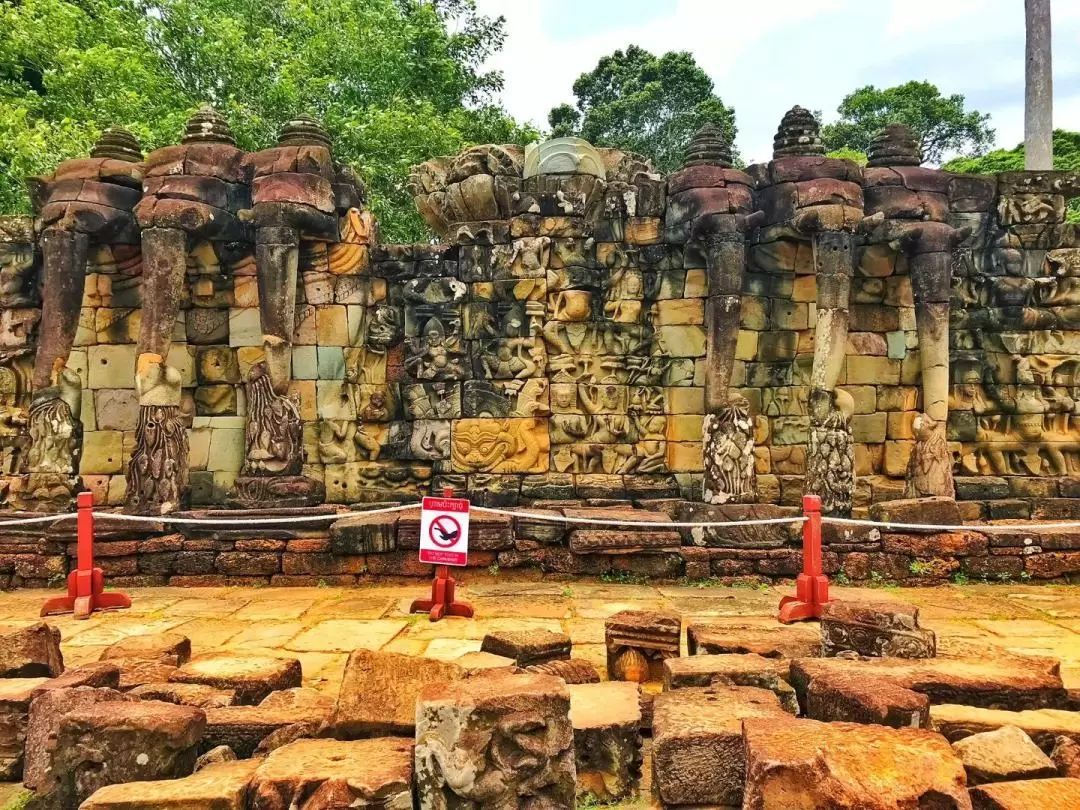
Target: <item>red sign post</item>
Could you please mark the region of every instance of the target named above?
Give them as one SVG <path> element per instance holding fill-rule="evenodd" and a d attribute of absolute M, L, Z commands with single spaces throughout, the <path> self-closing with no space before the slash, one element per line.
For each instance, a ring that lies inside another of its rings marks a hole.
<path fill-rule="evenodd" d="M 454 498 L 452 488 L 445 488 L 441 498 L 425 497 L 422 502 L 419 558 L 421 562 L 433 563 L 437 566 L 430 599 L 418 599 L 411 604 L 410 613 L 429 613 L 431 621 L 437 621 L 445 616 L 473 617 L 473 609 L 469 604 L 455 600 L 455 579 L 449 575 L 449 565 L 466 566 L 468 557 L 469 500 Z"/>
<path fill-rule="evenodd" d="M 829 582 L 822 569 L 821 504 L 820 496 L 815 495 L 803 495 L 803 510 L 807 519 L 803 525 L 803 573 L 798 576 L 796 582 L 796 595 L 792 597 L 785 597 L 780 601 L 778 620 L 784 624 L 821 617 L 823 605 L 829 601 Z"/>
<path fill-rule="evenodd" d="M 68 574 L 68 595 L 48 599 L 43 606 L 40 615 L 45 616 L 55 613 L 72 612 L 77 619 L 86 619 L 96 610 L 115 608 L 127 608 L 131 606 L 131 599 L 121 592 L 104 592 L 104 575 L 102 569 L 94 567 L 93 542 L 93 493 L 83 492 L 77 495 L 77 568 Z"/>

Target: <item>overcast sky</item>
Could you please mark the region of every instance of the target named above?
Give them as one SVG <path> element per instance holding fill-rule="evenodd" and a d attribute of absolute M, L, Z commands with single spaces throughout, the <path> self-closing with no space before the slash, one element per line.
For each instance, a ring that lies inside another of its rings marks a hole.
<path fill-rule="evenodd" d="M 503 103 L 512 115 L 547 129 L 547 110 L 563 101 L 573 103 L 572 83 L 580 73 L 591 70 L 602 56 L 633 43 L 658 54 L 671 50 L 688 50 L 714 81 L 717 95 L 736 111 L 738 149 L 748 162 L 771 158 L 772 137 L 783 113 L 795 104 L 821 111 L 831 121 L 844 95 L 863 85 L 887 87 L 915 79 L 932 81 L 945 94 L 962 93 L 971 107 L 991 115 L 999 147 L 1011 148 L 1023 139 L 1024 0 L 476 0 L 482 13 L 506 17 L 508 35 L 504 49 L 489 64 L 504 73 Z M 1053 0 L 1055 127 L 1080 131 L 1080 0 Z"/>

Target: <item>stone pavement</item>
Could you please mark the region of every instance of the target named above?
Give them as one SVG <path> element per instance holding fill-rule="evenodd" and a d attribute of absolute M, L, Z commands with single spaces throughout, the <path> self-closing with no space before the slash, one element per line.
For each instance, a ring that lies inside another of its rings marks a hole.
<path fill-rule="evenodd" d="M 735 626 L 774 626 L 778 599 L 793 589 L 780 587 L 754 588 L 603 583 L 595 580 L 540 581 L 515 575 L 469 572 L 457 592 L 475 606 L 476 618 L 429 622 L 426 616 L 407 614 L 411 599 L 427 594 L 427 583 L 382 584 L 352 588 L 133 588 L 131 610 L 97 614 L 85 622 L 58 615 L 48 620 L 62 631 L 62 648 L 67 666 L 95 661 L 106 647 L 125 637 L 173 630 L 190 637 L 195 655 L 218 651 L 239 651 L 298 658 L 302 664 L 305 684 L 336 695 L 348 652 L 357 648 L 380 649 L 447 660 L 478 649 L 488 631 L 539 628 L 564 631 L 572 638 L 574 656 L 586 658 L 604 672 L 604 618 L 624 609 L 665 609 L 681 613 L 685 624 L 694 619 Z M 873 589 L 833 587 L 840 598 L 907 601 L 919 607 L 921 623 L 938 634 L 939 656 L 983 653 L 992 656 L 996 649 L 1060 658 L 1066 688 L 1080 689 L 1080 586 L 952 585 L 933 588 Z M 34 623 L 48 591 L 28 590 L 0 594 L 0 632 Z"/>

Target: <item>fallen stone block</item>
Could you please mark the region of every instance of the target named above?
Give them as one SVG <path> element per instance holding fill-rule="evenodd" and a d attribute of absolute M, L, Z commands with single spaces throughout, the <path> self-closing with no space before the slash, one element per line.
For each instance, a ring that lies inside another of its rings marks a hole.
<path fill-rule="evenodd" d="M 218 764 L 237 761 L 237 755 L 227 746 L 221 745 L 213 748 L 200 755 L 196 761 L 194 772 L 198 772 L 208 767 Z"/>
<path fill-rule="evenodd" d="M 661 681 L 663 677 L 663 661 L 680 655 L 681 620 L 678 614 L 668 612 L 631 610 L 617 613 L 605 620 L 605 636 L 608 678 L 612 680 L 634 681 L 640 683 L 651 680 Z"/>
<path fill-rule="evenodd" d="M 530 665 L 524 668 L 527 673 L 552 675 L 563 679 L 568 685 L 576 684 L 599 683 L 601 679 L 598 671 L 590 662 L 580 659 L 570 659 L 552 661 L 541 664 Z"/>
<path fill-rule="evenodd" d="M 835 600 L 824 605 L 820 625 L 823 656 L 832 657 L 844 652 L 854 652 L 860 655 L 877 657 L 932 658 L 936 656 L 936 639 L 933 631 L 919 628 L 918 609 L 913 606 L 889 602 L 860 602 Z"/>
<path fill-rule="evenodd" d="M 930 704 L 926 696 L 888 680 L 854 673 L 831 673 L 815 677 L 808 685 L 805 714 L 812 719 L 829 722 L 838 721 L 883 725 L 898 728 L 929 728 Z"/>
<path fill-rule="evenodd" d="M 691 656 L 702 654 L 756 654 L 768 658 L 794 659 L 819 656 L 821 647 L 820 634 L 816 629 L 805 625 L 793 625 L 785 627 L 730 627 L 722 625 L 696 623 L 688 626 L 687 632 L 688 650 Z"/>
<path fill-rule="evenodd" d="M 0 636 L 0 678 L 15 678 L 56 677 L 62 674 L 64 670 L 63 657 L 60 648 L 61 635 L 58 629 L 43 622 L 39 622 Z"/>
<path fill-rule="evenodd" d="M 339 739 L 355 739 L 378 734 L 408 736 L 415 730 L 417 698 L 424 686 L 438 682 L 461 679 L 465 673 L 459 666 L 451 662 L 392 653 L 358 649 L 351 653 L 347 662 L 336 704 L 328 723 L 328 733 Z"/>
<path fill-rule="evenodd" d="M 1043 808 L 1065 808 L 1080 807 L 1080 779 L 1070 778 L 1054 778 L 990 784 L 974 787 L 970 793 L 972 810 L 1035 810 Z"/>
<path fill-rule="evenodd" d="M 302 674 L 300 662 L 295 659 L 283 659 L 261 656 L 250 656 L 226 653 L 214 653 L 194 658 L 174 672 L 166 679 L 171 682 L 201 684 L 221 689 L 231 689 L 235 691 L 238 703 L 242 705 L 256 705 L 273 691 L 302 686 Z"/>
<path fill-rule="evenodd" d="M 872 521 L 884 523 L 929 524 L 940 526 L 959 526 L 964 524 L 960 509 L 955 499 L 941 496 L 918 498 L 900 499 L 875 503 L 871 505 L 869 514 Z M 936 531 L 932 530 L 909 530 L 929 532 Z"/>
<path fill-rule="evenodd" d="M 249 790 L 252 777 L 260 763 L 254 760 L 215 763 L 200 769 L 192 775 L 181 778 L 153 781 L 140 781 L 108 785 L 99 789 L 80 806 L 81 810 L 186 810 L 247 810 Z"/>
<path fill-rule="evenodd" d="M 525 631 L 505 631 L 486 634 L 482 642 L 481 651 L 512 659 L 520 666 L 544 663 L 555 660 L 569 659 L 571 652 L 571 638 L 565 634 L 541 629 Z"/>
<path fill-rule="evenodd" d="M 572 810 L 575 800 L 574 734 L 569 716 L 570 700 L 567 684 L 551 675 L 498 675 L 428 684 L 421 689 L 416 709 L 415 766 L 417 792 L 421 810 L 454 807 L 530 807 Z"/>
<path fill-rule="evenodd" d="M 118 665 L 120 671 L 119 680 L 119 688 L 123 691 L 128 691 L 149 683 L 168 681 L 179 668 L 165 661 L 150 659 L 113 659 L 111 663 Z"/>
<path fill-rule="evenodd" d="M 61 807 L 76 807 L 105 785 L 179 778 L 192 774 L 198 753 L 197 749 L 206 725 L 205 713 L 200 709 L 153 701 L 107 701 L 89 708 L 66 713 L 61 717 L 52 759 L 52 771 L 57 780 L 55 792 Z"/>
<path fill-rule="evenodd" d="M 1068 736 L 1060 736 L 1056 738 L 1050 756 L 1060 777 L 1080 778 L 1080 743 Z"/>
<path fill-rule="evenodd" d="M 303 687 L 298 687 L 272 692 L 258 705 L 268 708 L 279 708 L 302 709 L 310 711 L 313 716 L 319 716 L 328 717 L 333 710 L 336 702 L 332 696 L 315 689 Z"/>
<path fill-rule="evenodd" d="M 956 703 L 995 708 L 1002 707 L 1014 710 L 1064 706 L 1068 697 L 1060 678 L 1060 663 L 1054 659 L 1029 656 L 998 655 L 992 658 L 907 659 L 889 658 L 850 659 L 842 658 L 813 658 L 792 660 L 789 681 L 799 696 L 801 705 L 805 705 L 807 686 L 816 675 L 838 672 L 884 679 L 927 696 L 932 704 Z"/>
<path fill-rule="evenodd" d="M 656 698 L 653 708 L 653 739 L 652 756 L 654 788 L 665 805 L 740 805 L 743 795 L 743 781 L 746 761 L 742 730 L 743 721 L 749 718 L 784 718 L 794 723 L 771 691 L 750 687 L 715 686 L 706 688 L 687 688 L 663 693 Z"/>
<path fill-rule="evenodd" d="M 1014 726 L 1027 734 L 1044 753 L 1050 753 L 1058 738 L 1064 736 L 1080 743 L 1080 713 L 1057 709 L 1038 709 L 1019 711 L 1010 711 L 953 704 L 931 705 L 930 712 L 931 727 L 953 743 L 972 735 L 999 729 L 1006 726 Z"/>
<path fill-rule="evenodd" d="M 966 769 L 969 785 L 1051 777 L 1057 774 L 1054 764 L 1023 731 L 1013 726 L 1005 726 L 996 730 L 975 734 L 953 743 L 953 747 Z"/>
<path fill-rule="evenodd" d="M 236 702 L 235 691 L 230 689 L 220 689 L 199 684 L 159 682 L 160 683 L 148 683 L 132 688 L 129 693 L 141 699 L 160 701 L 206 709 L 233 706 Z"/>
<path fill-rule="evenodd" d="M 134 701 L 134 698 L 110 688 L 81 687 L 77 688 L 50 690 L 36 697 L 31 704 L 26 732 L 25 755 L 23 782 L 26 787 L 41 793 L 50 793 L 56 786 L 56 777 L 53 767 L 53 754 L 56 747 L 60 721 L 67 712 L 86 710 L 95 711 L 100 703 L 115 701 Z"/>
<path fill-rule="evenodd" d="M 291 810 L 295 808 L 328 808 L 365 807 L 409 810 L 412 806 L 412 739 L 385 737 L 358 741 L 311 739 L 298 740 L 275 750 L 261 764 L 252 779 L 250 804 L 251 810 Z"/>
<path fill-rule="evenodd" d="M 0 781 L 18 781 L 22 778 L 25 741 L 30 706 L 35 690 L 48 681 L 43 678 L 10 678 L 0 680 Z"/>
<path fill-rule="evenodd" d="M 241 758 L 249 758 L 266 738 L 284 728 L 301 724 L 314 726 L 317 730 L 327 720 L 328 714 L 327 710 L 305 706 L 291 707 L 287 706 L 235 706 L 206 709 L 206 728 L 202 751 L 221 745 L 227 745 Z"/>
<path fill-rule="evenodd" d="M 99 661 L 106 661 L 119 659 L 134 660 L 154 660 L 177 666 L 183 665 L 191 658 L 191 643 L 189 637 L 176 633 L 158 633 L 133 636 L 124 639 L 108 647 L 100 656 Z"/>
<path fill-rule="evenodd" d="M 396 512 L 373 515 L 361 515 L 340 519 L 331 524 L 329 532 L 330 550 L 334 555 L 360 555 L 390 552 L 396 550 L 396 536 L 399 516 Z"/>
<path fill-rule="evenodd" d="M 573 727 L 576 770 L 577 796 L 584 799 L 590 796 L 603 803 L 631 797 L 636 791 L 641 775 L 642 759 L 641 718 L 639 688 L 635 683 L 602 683 L 568 684 L 570 695 L 570 719 Z"/>
<path fill-rule="evenodd" d="M 717 684 L 755 687 L 771 691 L 776 695 L 784 709 L 793 715 L 799 714 L 799 706 L 794 689 L 785 680 L 789 668 L 787 662 L 777 659 L 769 659 L 755 654 L 731 655 L 701 655 L 669 659 L 664 662 L 664 689 L 669 690 L 693 687 L 706 687 Z"/>
<path fill-rule="evenodd" d="M 845 723 L 824 723 L 813 720 L 788 718 L 785 722 L 772 719 L 747 719 L 744 724 L 747 769 L 743 810 L 793 810 L 797 808 L 829 808 L 833 810 L 896 810 L 900 808 L 933 808 L 937 810 L 967 810 L 969 805 L 963 765 L 942 736 L 921 729 L 895 729 L 882 726 Z"/>
<path fill-rule="evenodd" d="M 467 677 L 500 671 L 506 674 L 513 674 L 518 672 L 519 668 L 513 659 L 503 656 L 481 651 L 471 651 L 454 658 L 452 662 L 463 669 Z"/>
<path fill-rule="evenodd" d="M 107 688 L 119 688 L 120 672 L 119 667 L 110 662 L 96 662 L 66 669 L 62 675 L 48 680 L 35 690 L 34 697 L 46 691 L 82 687 Z"/>

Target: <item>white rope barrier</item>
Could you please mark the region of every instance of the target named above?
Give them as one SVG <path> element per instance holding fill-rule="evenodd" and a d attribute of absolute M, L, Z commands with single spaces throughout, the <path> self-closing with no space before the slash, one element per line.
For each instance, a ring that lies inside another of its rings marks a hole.
<path fill-rule="evenodd" d="M 302 522 L 334 521 L 346 518 L 394 513 L 419 508 L 421 504 L 407 504 L 368 510 L 331 513 L 316 515 L 304 515 L 258 518 L 186 518 L 167 515 L 155 516 L 131 515 L 119 513 L 93 511 L 94 519 L 109 519 L 147 523 L 160 523 L 180 525 L 223 525 L 260 526 L 270 524 L 291 524 Z"/>
<path fill-rule="evenodd" d="M 1080 529 L 1080 521 L 1051 523 L 1009 524 L 962 524 L 958 525 L 938 524 L 924 524 L 893 522 L 879 522 L 864 520 L 832 517 L 822 515 L 822 523 L 830 523 L 835 525 L 945 532 L 954 531 L 972 531 L 984 533 L 1005 532 L 1031 532 L 1056 531 Z"/>
<path fill-rule="evenodd" d="M 51 523 L 64 518 L 75 517 L 77 513 L 63 513 L 23 518 L 17 518 L 9 520 L 0 521 L 0 528 L 7 526 L 28 525 L 46 523 Z"/>
<path fill-rule="evenodd" d="M 718 521 L 696 522 L 655 521 L 619 521 L 610 519 L 588 518 L 500 509 L 490 507 L 470 506 L 471 511 L 508 515 L 515 517 L 551 522 L 561 522 L 570 524 L 599 525 L 615 528 L 622 527 L 667 528 L 708 528 L 713 527 L 791 524 L 801 524 L 808 519 L 804 516 L 799 516 L 765 519 L 752 519 L 737 521 Z"/>

